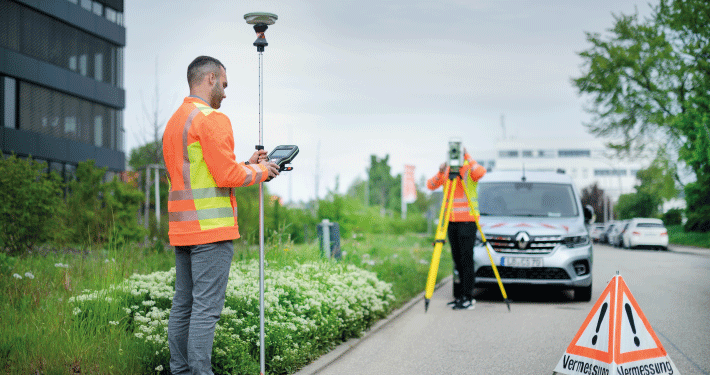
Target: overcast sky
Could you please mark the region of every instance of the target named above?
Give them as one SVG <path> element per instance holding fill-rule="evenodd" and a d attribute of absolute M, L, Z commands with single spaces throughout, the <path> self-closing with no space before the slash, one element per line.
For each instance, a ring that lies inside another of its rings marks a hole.
<path fill-rule="evenodd" d="M 264 141 L 267 151 L 280 144 L 297 144 L 301 150 L 293 165 L 295 169 L 268 183 L 270 191 L 286 200 L 307 201 L 316 196 L 316 175 L 319 174 L 319 197 L 334 189 L 337 175 L 340 181 L 339 192 L 344 192 L 356 178 L 364 178 L 372 154 L 382 157 L 389 154 L 393 174 L 401 173 L 405 164 L 415 165 L 417 182 L 423 176 L 432 176 L 445 157 L 447 142 L 452 137 L 460 138 L 474 158 L 492 158 L 494 143 L 504 137 L 500 117 L 504 116 L 507 138 L 541 137 L 548 138 L 590 138 L 583 125 L 590 117 L 584 110 L 585 98 L 580 98 L 569 80 L 580 75 L 582 61 L 577 54 L 590 47 L 584 32 L 604 32 L 614 24 L 613 14 L 650 13 L 647 0 L 446 0 L 424 1 L 403 0 L 275 1 L 149 1 L 125 0 L 127 43 L 125 50 L 126 128 L 126 152 L 152 140 L 150 122 L 143 110 L 154 111 L 156 82 L 159 89 L 158 106 L 161 120 L 166 121 L 189 93 L 186 78 L 187 65 L 198 55 L 210 55 L 222 61 L 227 68 L 228 86 L 221 110 L 230 117 L 233 127 L 237 160 L 247 160 L 258 141 L 258 53 L 252 44 L 256 38 L 253 28 L 245 23 L 243 15 L 252 12 L 277 13 L 278 21 L 265 32 L 269 44 L 264 53 Z"/>

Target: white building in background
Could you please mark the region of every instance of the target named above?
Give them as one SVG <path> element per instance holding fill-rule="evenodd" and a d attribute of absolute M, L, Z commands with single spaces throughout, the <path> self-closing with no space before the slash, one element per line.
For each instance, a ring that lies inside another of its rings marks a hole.
<path fill-rule="evenodd" d="M 598 139 L 581 139 L 559 138 L 541 139 L 534 138 L 530 139 L 509 139 L 498 141 L 495 147 L 495 160 L 491 170 L 539 170 L 556 171 L 561 169 L 572 178 L 579 191 L 596 183 L 615 204 L 621 194 L 635 193 L 634 186 L 640 184 L 636 177 L 636 172 L 649 166 L 652 158 L 625 160 L 615 157 Z"/>

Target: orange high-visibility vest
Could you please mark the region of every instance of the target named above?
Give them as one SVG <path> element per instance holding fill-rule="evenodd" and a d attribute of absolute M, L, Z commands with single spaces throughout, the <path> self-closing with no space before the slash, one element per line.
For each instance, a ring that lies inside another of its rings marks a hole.
<path fill-rule="evenodd" d="M 265 181 L 268 177 L 268 171 L 263 165 L 238 163 L 234 151 L 234 141 L 231 123 L 226 115 L 212 108 L 199 98 L 187 97 L 167 123 L 163 137 L 163 154 L 169 178 L 170 188 L 168 199 L 169 227 L 170 244 L 174 246 L 187 246 L 235 239 L 240 238 L 237 221 L 237 206 L 233 188 L 246 186 Z"/>
<path fill-rule="evenodd" d="M 459 171 L 460 178 L 456 178 L 454 181 L 456 188 L 454 195 L 453 205 L 449 219 L 450 222 L 471 222 L 476 221 L 480 218 L 477 209 L 477 195 L 471 195 L 472 203 L 476 206 L 472 209 L 469 205 L 468 199 L 464 190 L 467 187 L 463 185 L 464 178 L 471 181 L 466 182 L 476 182 L 485 175 L 486 169 L 473 160 L 467 152 L 464 157 L 466 161 Z M 427 181 L 427 187 L 431 190 L 435 190 L 444 184 L 448 178 L 449 172 L 449 167 L 442 173 L 438 173 Z M 448 204 L 448 196 L 444 198 L 444 204 Z"/>

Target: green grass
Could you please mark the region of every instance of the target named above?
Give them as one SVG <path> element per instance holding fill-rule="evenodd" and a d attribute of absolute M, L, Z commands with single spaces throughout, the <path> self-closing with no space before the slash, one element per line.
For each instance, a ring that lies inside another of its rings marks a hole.
<path fill-rule="evenodd" d="M 672 226 L 667 226 L 669 238 L 669 243 L 673 244 L 693 246 L 705 248 L 710 248 L 710 232 L 703 233 L 693 232 L 685 232 L 682 225 L 670 225 Z"/>
<path fill-rule="evenodd" d="M 0 254 L 0 314 L 0 373 L 16 374 L 39 373 L 47 374 L 86 373 L 132 374 L 143 373 L 146 354 L 133 335 L 126 332 L 125 326 L 115 326 L 93 321 L 75 319 L 69 299 L 87 289 L 96 290 L 105 289 L 124 280 L 133 274 L 146 274 L 158 271 L 167 271 L 174 266 L 174 256 L 171 249 L 161 251 L 159 247 L 145 249 L 133 246 L 120 249 L 71 252 L 42 250 L 17 258 L 8 258 Z M 397 308 L 424 290 L 432 249 L 431 238 L 413 234 L 394 235 L 366 234 L 355 238 L 342 239 L 341 246 L 344 255 L 341 262 L 374 272 L 379 279 L 392 284 L 395 300 L 389 309 Z M 316 244 L 294 245 L 285 241 L 281 243 L 271 243 L 266 246 L 267 269 L 320 260 L 320 256 Z M 258 259 L 259 248 L 238 243 L 235 247 L 235 261 Z M 437 280 L 441 280 L 451 273 L 450 251 L 444 249 Z"/>

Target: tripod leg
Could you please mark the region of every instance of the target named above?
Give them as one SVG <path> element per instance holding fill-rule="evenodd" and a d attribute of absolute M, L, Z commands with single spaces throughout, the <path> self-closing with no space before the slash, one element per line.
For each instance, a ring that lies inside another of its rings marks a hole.
<path fill-rule="evenodd" d="M 444 190 L 442 205 L 440 212 L 439 221 L 435 235 L 434 250 L 433 252 L 427 279 L 425 293 L 425 313 L 428 309 L 429 302 L 433 294 L 437 276 L 442 249 L 446 238 L 450 214 L 452 209 L 455 185 L 451 180 L 447 180 Z"/>
<path fill-rule="evenodd" d="M 497 268 L 492 257 L 490 247 L 490 243 L 486 239 L 481 229 L 480 224 L 476 220 L 476 224 L 481 235 L 482 240 L 486 249 L 495 275 L 500 289 L 505 302 L 509 311 L 510 311 L 510 303 L 503 285 Z"/>

